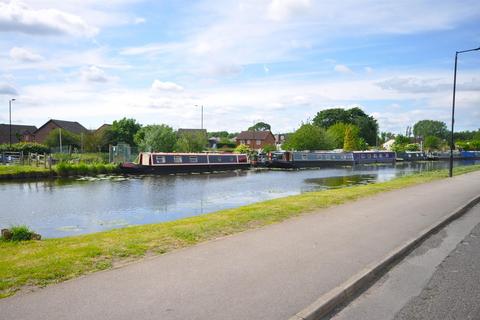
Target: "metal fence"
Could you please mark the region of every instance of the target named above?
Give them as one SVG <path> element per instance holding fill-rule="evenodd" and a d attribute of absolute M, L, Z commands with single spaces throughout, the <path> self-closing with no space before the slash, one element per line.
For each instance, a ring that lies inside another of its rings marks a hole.
<path fill-rule="evenodd" d="M 132 148 L 129 144 L 124 143 L 120 143 L 115 146 L 110 145 L 109 148 L 109 162 L 114 163 L 119 163 L 130 162 L 134 161 L 137 156 L 137 150 L 136 148 Z"/>

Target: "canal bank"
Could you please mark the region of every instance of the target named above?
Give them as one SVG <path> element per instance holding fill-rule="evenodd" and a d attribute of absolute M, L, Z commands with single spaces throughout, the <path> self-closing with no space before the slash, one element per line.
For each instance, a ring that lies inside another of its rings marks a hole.
<path fill-rule="evenodd" d="M 335 192 L 357 190 L 361 193 L 350 193 L 344 200 L 359 199 L 363 194 L 376 195 L 299 217 L 282 223 L 209 242 L 160 257 L 149 259 L 107 272 L 102 272 L 28 294 L 20 295 L 0 301 L 3 316 L 8 318 L 65 319 L 247 319 L 288 319 L 320 296 L 348 280 L 351 276 L 388 254 L 398 246 L 444 218 L 480 193 L 480 172 L 475 172 L 450 179 L 440 179 L 445 173 L 423 174 L 423 181 L 431 183 L 412 186 L 420 177 L 406 177 L 385 183 L 319 192 L 316 197 L 310 197 L 307 202 L 312 202 L 323 193 L 329 198 L 335 197 Z M 208 230 L 205 219 L 198 231 L 197 235 Z M 196 218 L 188 219 L 190 221 L 182 227 L 193 226 Z M 407 186 L 411 187 L 398 190 L 393 189 Z M 388 190 L 393 192 L 377 193 Z M 286 203 L 278 206 L 284 208 Z"/>
<path fill-rule="evenodd" d="M 306 193 L 299 195 L 282 198 L 180 220 L 164 223 L 131 227 L 87 235 L 22 243 L 12 243 L 0 242 L 0 295 L 7 296 L 26 286 L 31 287 L 42 286 L 73 278 L 83 274 L 106 269 L 149 255 L 156 255 L 239 232 L 280 222 L 290 218 L 332 206 L 341 204 L 381 193 L 441 179 L 447 177 L 447 171 L 443 170 L 405 176 L 386 182 Z M 456 175 L 479 170 L 480 166 L 455 168 Z"/>

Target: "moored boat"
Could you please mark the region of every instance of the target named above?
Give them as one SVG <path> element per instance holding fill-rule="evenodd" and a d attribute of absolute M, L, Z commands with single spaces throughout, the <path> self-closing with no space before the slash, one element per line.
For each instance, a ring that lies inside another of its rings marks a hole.
<path fill-rule="evenodd" d="M 381 151 L 364 151 L 346 152 L 324 151 L 295 151 L 291 152 L 287 151 L 278 151 L 270 153 L 268 166 L 274 168 L 296 168 L 319 167 L 335 165 L 349 165 L 371 163 L 391 163 L 395 162 L 395 152 Z"/>
<path fill-rule="evenodd" d="M 250 162 L 246 154 L 203 153 L 159 153 L 143 152 L 139 154 L 136 163 L 124 163 L 120 166 L 122 171 L 129 174 L 159 174 L 182 173 L 192 173 L 205 172 L 224 171 L 250 168 Z"/>

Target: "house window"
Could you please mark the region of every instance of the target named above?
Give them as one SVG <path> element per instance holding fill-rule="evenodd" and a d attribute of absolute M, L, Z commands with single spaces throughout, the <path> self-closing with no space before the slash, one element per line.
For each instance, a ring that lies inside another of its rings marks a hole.
<path fill-rule="evenodd" d="M 247 140 L 247 144 L 250 144 L 252 142 L 249 140 Z"/>
<path fill-rule="evenodd" d="M 174 156 L 174 163 L 182 163 L 182 157 L 180 156 Z"/>
<path fill-rule="evenodd" d="M 257 146 L 261 145 L 261 140 L 256 140 L 256 144 Z"/>
<path fill-rule="evenodd" d="M 245 140 L 240 140 L 241 145 L 242 144 L 245 144 Z"/>
<path fill-rule="evenodd" d="M 195 156 L 191 156 L 190 155 L 189 160 L 191 163 L 196 163 L 198 162 L 198 158 Z"/>

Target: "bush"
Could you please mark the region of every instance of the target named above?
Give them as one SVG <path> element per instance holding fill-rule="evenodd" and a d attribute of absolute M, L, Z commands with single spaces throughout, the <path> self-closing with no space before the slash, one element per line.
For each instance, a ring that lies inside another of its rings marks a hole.
<path fill-rule="evenodd" d="M 13 226 L 9 229 L 2 229 L 2 233 L 1 240 L 6 241 L 21 241 L 36 240 L 40 240 L 41 238 L 42 237 L 31 230 L 25 225 L 19 225 L 17 226 Z"/>

